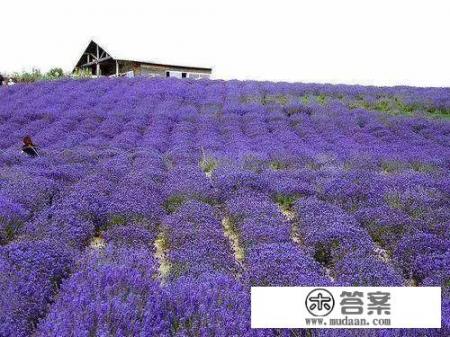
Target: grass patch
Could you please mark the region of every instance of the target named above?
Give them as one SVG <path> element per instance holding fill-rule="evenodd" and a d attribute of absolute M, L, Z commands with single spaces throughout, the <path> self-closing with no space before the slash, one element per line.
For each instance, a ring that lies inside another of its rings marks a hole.
<path fill-rule="evenodd" d="M 290 211 L 295 203 L 299 198 L 299 196 L 291 195 L 284 195 L 278 194 L 280 195 L 275 196 L 275 201 L 280 207 L 283 211 Z"/>
<path fill-rule="evenodd" d="M 331 254 L 330 249 L 323 245 L 318 245 L 316 248 L 314 255 L 314 259 L 318 262 L 324 265 L 329 265 L 332 259 L 331 258 Z"/>
<path fill-rule="evenodd" d="M 325 105 L 330 97 L 329 98 L 326 94 L 320 93 L 322 94 L 314 95 L 316 94 L 300 96 L 299 100 L 300 102 L 301 103 L 307 105 L 310 103 L 314 103 L 315 102 L 321 105 Z"/>
<path fill-rule="evenodd" d="M 108 222 L 108 227 L 111 226 L 118 226 L 125 225 L 126 223 L 126 218 L 124 215 L 120 215 L 116 214 L 118 215 L 113 215 Z"/>
<path fill-rule="evenodd" d="M 421 104 L 411 104 L 405 103 L 401 97 L 395 96 L 383 96 L 377 98 L 374 102 L 369 102 L 362 97 L 358 97 L 348 103 L 349 108 L 353 109 L 360 108 L 379 111 L 390 115 L 419 116 L 423 115 L 424 112 L 426 117 L 450 119 L 450 109 L 432 107 Z"/>
<path fill-rule="evenodd" d="M 318 94 L 320 95 L 316 96 L 316 100 L 317 100 L 319 104 L 323 105 L 325 104 L 327 100 L 327 96 L 323 94 Z"/>
<path fill-rule="evenodd" d="M 217 169 L 219 164 L 218 160 L 215 159 L 211 157 L 203 156 L 199 164 L 202 170 L 205 174 L 207 177 L 211 177 L 212 173 Z"/>
<path fill-rule="evenodd" d="M 396 193 L 391 193 L 386 196 L 385 199 L 388 205 L 392 208 L 401 210 L 403 207 L 403 205 L 399 194 L 395 192 Z"/>
<path fill-rule="evenodd" d="M 278 104 L 284 106 L 288 104 L 290 100 L 288 96 L 284 95 L 262 95 L 260 103 L 263 105 Z"/>
<path fill-rule="evenodd" d="M 217 201 L 215 198 L 206 196 L 196 195 L 187 195 L 180 194 L 176 195 L 173 195 L 166 199 L 163 205 L 164 208 L 167 213 L 171 214 L 175 212 L 184 204 L 189 201 L 197 201 L 205 203 L 209 205 L 213 206 L 217 205 Z"/>
<path fill-rule="evenodd" d="M 288 164 L 279 160 L 274 160 L 269 163 L 269 167 L 273 170 L 277 171 L 282 170 L 284 170 L 288 168 Z"/>
<path fill-rule="evenodd" d="M 430 164 L 425 163 L 421 162 L 413 162 L 410 164 L 412 169 L 418 172 L 431 173 L 436 171 L 437 169 L 436 167 Z"/>
<path fill-rule="evenodd" d="M 20 228 L 24 224 L 21 222 L 12 221 L 7 223 L 3 230 L 3 235 L 0 231 L 0 245 L 5 244 L 13 240 L 15 236 L 18 232 Z M 0 216 L 0 223 L 2 222 L 2 218 Z"/>
<path fill-rule="evenodd" d="M 400 171 L 405 168 L 405 165 L 402 163 L 396 160 L 385 160 L 380 163 L 380 166 L 383 172 L 388 173 L 392 173 Z"/>
<path fill-rule="evenodd" d="M 186 197 L 178 195 L 176 195 L 168 198 L 164 203 L 164 208 L 166 211 L 166 212 L 170 214 L 175 212 L 179 207 L 185 203 L 186 199 Z"/>

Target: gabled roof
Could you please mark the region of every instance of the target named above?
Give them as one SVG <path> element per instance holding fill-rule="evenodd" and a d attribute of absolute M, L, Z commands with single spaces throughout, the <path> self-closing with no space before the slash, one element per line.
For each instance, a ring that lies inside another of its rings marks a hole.
<path fill-rule="evenodd" d="M 198 56 L 197 58 L 188 50 L 184 49 L 182 53 L 173 53 L 168 47 L 166 50 L 155 45 L 151 53 L 145 48 L 140 47 L 130 41 L 132 39 L 122 39 L 121 41 L 117 40 L 116 43 L 109 43 L 106 41 L 101 41 L 96 38 L 91 40 L 83 53 L 92 46 L 96 44 L 115 60 L 132 61 L 141 63 L 161 65 L 182 67 L 203 69 L 207 70 L 212 68 L 211 66 L 204 63 L 197 63 Z M 82 60 L 82 59 L 81 56 L 76 65 L 77 68 Z M 153 45 L 150 37 L 147 46 Z M 149 54 L 151 54 L 151 58 L 149 58 Z M 145 40 L 142 44 L 146 43 Z"/>

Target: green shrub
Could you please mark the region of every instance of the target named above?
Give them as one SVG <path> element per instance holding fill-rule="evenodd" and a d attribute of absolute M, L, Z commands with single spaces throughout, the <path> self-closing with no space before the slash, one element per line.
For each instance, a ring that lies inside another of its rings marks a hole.
<path fill-rule="evenodd" d="M 13 73 L 10 77 L 15 81 L 13 82 L 26 83 L 30 83 L 35 82 L 42 79 L 44 77 L 43 76 L 40 70 L 36 68 L 33 68 L 31 72 L 25 71 L 24 71 L 20 73 Z"/>
<path fill-rule="evenodd" d="M 29 71 L 16 72 L 6 77 L 12 78 L 14 82 L 19 83 L 31 83 L 39 81 L 60 79 L 69 75 L 64 73 L 63 69 L 55 67 L 51 69 L 46 73 L 42 73 L 39 69 L 35 68 L 32 69 L 30 73 Z"/>
<path fill-rule="evenodd" d="M 71 75 L 71 77 L 76 79 L 91 78 L 92 74 L 91 70 L 89 69 L 79 69 L 75 70 Z"/>
<path fill-rule="evenodd" d="M 51 68 L 45 75 L 45 79 L 51 80 L 54 79 L 59 79 L 65 76 L 64 71 L 63 72 L 62 68 Z"/>

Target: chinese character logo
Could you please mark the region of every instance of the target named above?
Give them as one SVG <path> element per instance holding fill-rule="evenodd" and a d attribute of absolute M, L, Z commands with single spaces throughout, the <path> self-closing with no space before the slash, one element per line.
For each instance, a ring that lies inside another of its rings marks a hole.
<path fill-rule="evenodd" d="M 331 293 L 327 290 L 320 288 L 311 291 L 308 295 L 305 302 L 306 307 L 308 311 L 311 315 L 321 317 L 326 316 L 331 313 L 334 307 L 335 303 L 334 299 Z"/>
<path fill-rule="evenodd" d="M 350 292 L 344 291 L 340 294 L 342 299 L 340 303 L 341 307 L 341 313 L 345 315 L 355 315 L 362 314 L 363 312 L 363 292 L 358 291 Z"/>
<path fill-rule="evenodd" d="M 378 291 L 374 292 L 369 292 L 368 294 L 368 298 L 370 303 L 368 305 L 368 314 L 371 315 L 375 313 L 378 315 L 387 314 L 385 315 L 390 315 L 391 305 L 390 307 L 390 302 L 389 302 L 391 297 L 389 292 L 385 292 Z"/>

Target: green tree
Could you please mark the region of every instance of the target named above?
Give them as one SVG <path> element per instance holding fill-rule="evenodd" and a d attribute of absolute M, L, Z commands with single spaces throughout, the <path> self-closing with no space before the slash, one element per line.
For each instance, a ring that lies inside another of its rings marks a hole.
<path fill-rule="evenodd" d="M 47 80 L 48 79 L 58 79 L 64 77 L 64 72 L 61 68 L 55 67 L 57 68 L 53 68 L 48 71 L 45 76 Z"/>

